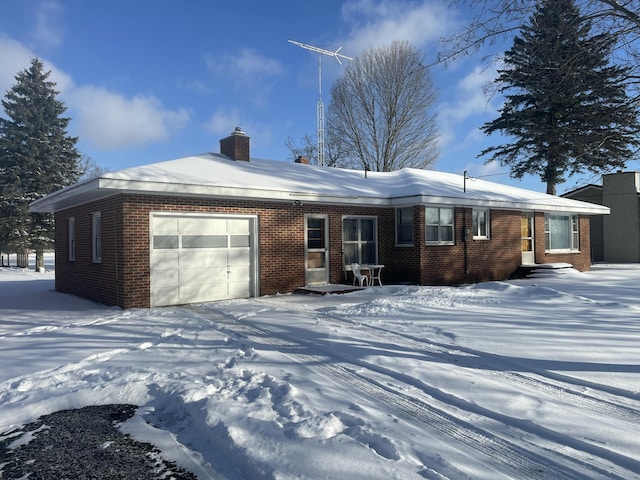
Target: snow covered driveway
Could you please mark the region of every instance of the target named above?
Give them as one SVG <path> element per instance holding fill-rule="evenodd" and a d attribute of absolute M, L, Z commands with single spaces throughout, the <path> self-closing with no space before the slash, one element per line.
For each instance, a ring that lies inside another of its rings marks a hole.
<path fill-rule="evenodd" d="M 494 479 L 640 479 L 640 348 L 640 265 L 600 265 L 587 273 L 458 287 L 379 286 L 345 295 L 285 295 L 180 307 L 119 311 L 48 291 L 53 286 L 36 274 L 0 271 L 0 282 L 12 278 L 12 288 L 49 298 L 50 307 L 0 309 L 0 432 L 59 409 L 111 403 L 139 404 L 139 412 L 121 428 L 136 438 L 156 444 L 165 456 L 204 478 Z"/>

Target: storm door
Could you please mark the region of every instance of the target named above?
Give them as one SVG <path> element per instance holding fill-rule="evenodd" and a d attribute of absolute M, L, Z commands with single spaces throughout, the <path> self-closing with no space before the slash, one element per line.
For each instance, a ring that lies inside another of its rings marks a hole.
<path fill-rule="evenodd" d="M 522 259 L 521 261 L 523 265 L 528 265 L 535 264 L 534 239 L 534 218 L 533 213 L 522 213 L 521 218 L 521 231 Z"/>
<path fill-rule="evenodd" d="M 329 252 L 328 231 L 328 217 L 325 215 L 307 215 L 305 218 L 305 281 L 306 285 L 321 285 L 329 283 L 329 267 L 328 256 Z"/>

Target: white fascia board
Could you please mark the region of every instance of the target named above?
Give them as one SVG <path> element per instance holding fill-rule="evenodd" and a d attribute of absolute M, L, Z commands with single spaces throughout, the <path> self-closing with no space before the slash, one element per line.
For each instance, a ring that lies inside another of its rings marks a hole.
<path fill-rule="evenodd" d="M 516 201 L 473 199 L 461 197 L 451 197 L 420 195 L 422 196 L 400 197 L 392 199 L 391 205 L 395 207 L 414 205 L 447 205 L 463 207 L 478 207 L 505 210 L 532 211 L 580 213 L 590 215 L 601 215 L 610 213 L 610 208 L 601 205 L 584 202 L 565 199 L 552 199 L 547 202 L 535 200 L 527 201 Z"/>
<path fill-rule="evenodd" d="M 71 185 L 39 199 L 29 204 L 29 211 L 42 213 L 49 212 L 53 212 L 62 208 L 85 202 L 78 202 L 77 199 L 85 197 L 93 198 L 98 191 L 100 178 L 94 178 L 89 180 Z M 104 196 L 96 196 L 96 199 Z"/>
<path fill-rule="evenodd" d="M 609 214 L 609 207 L 561 198 L 554 198 L 544 201 L 534 199 L 518 201 L 476 199 L 461 197 L 451 197 L 431 195 L 421 195 L 386 198 L 370 196 L 333 195 L 314 192 L 302 192 L 209 185 L 168 183 L 143 180 L 127 180 L 98 177 L 66 188 L 35 201 L 29 207 L 32 212 L 50 212 L 93 201 L 115 194 L 122 193 L 180 196 L 194 196 L 212 198 L 230 198 L 248 200 L 293 202 L 298 201 L 302 203 L 379 206 L 384 207 L 393 207 L 420 204 L 426 205 L 430 204 L 532 211 L 558 211 L 598 215 Z"/>
<path fill-rule="evenodd" d="M 194 196 L 212 198 L 228 198 L 248 200 L 293 202 L 297 200 L 304 202 L 339 204 L 371 204 L 388 205 L 390 200 L 381 198 L 324 194 L 311 192 L 297 192 L 237 187 L 210 185 L 184 184 L 114 179 L 102 179 L 98 188 L 109 190 L 129 193 L 180 196 Z"/>

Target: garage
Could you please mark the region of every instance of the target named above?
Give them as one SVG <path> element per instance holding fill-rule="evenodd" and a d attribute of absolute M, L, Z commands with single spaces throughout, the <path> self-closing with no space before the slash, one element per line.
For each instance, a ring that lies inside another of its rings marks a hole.
<path fill-rule="evenodd" d="M 150 268 L 151 306 L 174 305 L 250 297 L 256 295 L 257 274 L 256 270 L 257 260 L 256 234 L 257 216 L 223 216 L 199 214 L 172 214 L 153 212 L 150 219 Z"/>

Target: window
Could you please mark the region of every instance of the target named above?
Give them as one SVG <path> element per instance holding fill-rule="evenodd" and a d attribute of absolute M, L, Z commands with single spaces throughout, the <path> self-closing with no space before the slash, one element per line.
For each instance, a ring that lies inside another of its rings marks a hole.
<path fill-rule="evenodd" d="M 71 216 L 68 220 L 68 261 L 75 261 L 75 218 Z"/>
<path fill-rule="evenodd" d="M 473 239 L 489 239 L 489 210 L 485 209 L 473 209 L 472 215 L 473 219 Z"/>
<path fill-rule="evenodd" d="M 178 249 L 179 239 L 178 235 L 153 235 L 153 249 Z"/>
<path fill-rule="evenodd" d="M 452 208 L 426 207 L 426 242 L 430 244 L 454 244 L 454 213 Z"/>
<path fill-rule="evenodd" d="M 325 248 L 325 222 L 323 218 L 318 218 L 309 217 L 307 220 L 307 249 L 321 249 Z"/>
<path fill-rule="evenodd" d="M 92 236 L 91 234 L 92 242 L 92 261 L 95 263 L 101 263 L 101 216 L 100 212 L 92 213 Z"/>
<path fill-rule="evenodd" d="M 579 228 L 578 215 L 545 214 L 545 249 L 548 251 L 575 251 L 579 250 Z"/>
<path fill-rule="evenodd" d="M 203 248 L 228 248 L 228 235 L 182 235 L 182 249 Z"/>
<path fill-rule="evenodd" d="M 413 245 L 413 207 L 396 208 L 396 245 Z"/>
<path fill-rule="evenodd" d="M 345 217 L 343 220 L 343 251 L 344 249 L 343 261 L 344 265 L 350 265 L 351 263 L 370 264 L 377 264 L 377 222 L 376 218 L 368 217 Z"/>

